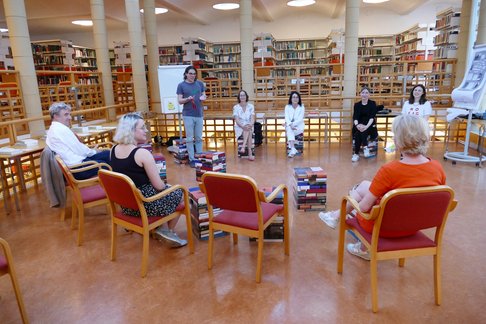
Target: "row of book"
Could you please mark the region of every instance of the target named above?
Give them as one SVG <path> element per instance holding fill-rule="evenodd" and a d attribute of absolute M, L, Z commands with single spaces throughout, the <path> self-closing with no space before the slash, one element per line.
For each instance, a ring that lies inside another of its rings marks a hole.
<path fill-rule="evenodd" d="M 284 220 L 283 216 L 278 215 L 274 220 L 264 231 L 263 236 L 264 238 L 264 242 L 283 242 L 284 238 Z M 283 205 L 283 198 L 284 200 L 283 192 L 281 192 L 270 202 L 276 204 Z M 266 196 L 268 196 L 271 194 L 276 187 L 264 187 L 260 189 L 265 193 Z M 256 241 L 256 238 L 250 238 L 250 241 Z"/>
<path fill-rule="evenodd" d="M 326 209 L 327 181 L 327 173 L 320 167 L 296 167 L 294 170 L 295 185 L 294 189 L 294 193 L 297 209 L 305 211 L 322 211 Z"/>
<path fill-rule="evenodd" d="M 203 192 L 202 193 L 198 187 L 193 187 L 188 189 L 189 193 L 189 197 L 191 208 L 191 215 L 192 229 L 194 234 L 198 239 L 203 240 L 209 240 L 209 217 L 207 205 L 206 197 Z M 226 235 L 227 233 L 220 230 L 214 232 L 214 237 L 220 237 Z M 213 208 L 214 216 L 218 215 L 222 210 L 218 208 Z"/>
<path fill-rule="evenodd" d="M 195 157 L 197 161 L 195 164 L 196 174 L 196 179 L 199 183 L 203 174 L 208 171 L 226 173 L 226 156 L 224 152 L 206 151 L 207 152 L 195 153 Z"/>

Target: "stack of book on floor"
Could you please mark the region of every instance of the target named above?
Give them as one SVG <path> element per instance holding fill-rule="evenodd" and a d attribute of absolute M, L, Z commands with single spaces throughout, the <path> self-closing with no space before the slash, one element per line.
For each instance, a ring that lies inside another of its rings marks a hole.
<path fill-rule="evenodd" d="M 274 220 L 264 231 L 264 242 L 283 242 L 284 238 L 284 220 L 283 216 L 279 215 Z M 283 205 L 283 190 L 270 202 L 279 205 Z M 266 196 L 268 196 L 271 194 L 276 187 L 264 187 L 260 189 L 265 193 Z M 250 238 L 250 241 L 256 241 L 256 238 Z"/>
<path fill-rule="evenodd" d="M 373 138 L 368 137 L 368 142 L 367 146 L 362 146 L 360 149 L 359 155 L 362 157 L 367 158 L 373 158 L 377 156 L 378 146 L 378 138 L 371 139 Z M 353 138 L 352 147 L 352 151 L 354 155 L 355 149 L 355 141 Z"/>
<path fill-rule="evenodd" d="M 224 152 L 205 151 L 207 152 L 196 153 L 194 157 L 198 160 L 195 164 L 196 174 L 196 179 L 199 183 L 203 174 L 208 171 L 226 173 L 226 156 Z"/>
<path fill-rule="evenodd" d="M 173 146 L 170 147 L 169 150 L 173 155 L 175 158 L 175 162 L 179 164 L 187 164 L 188 162 L 189 157 L 188 156 L 187 147 L 185 139 L 177 139 L 173 141 Z"/>
<path fill-rule="evenodd" d="M 243 135 L 242 135 L 237 139 L 237 143 L 238 157 L 243 158 L 248 158 L 250 152 L 249 150 L 251 149 L 252 155 L 255 156 L 255 137 L 253 133 L 252 138 L 252 143 L 251 148 L 246 147 L 243 153 L 241 152 L 241 148 L 243 144 Z"/>
<path fill-rule="evenodd" d="M 208 210 L 206 202 L 206 198 L 204 194 L 200 191 L 199 187 L 193 187 L 188 189 L 189 193 L 189 199 L 191 207 L 191 215 L 192 229 L 194 234 L 198 239 L 203 240 L 208 240 L 209 236 L 209 217 Z M 227 233 L 220 230 L 214 232 L 214 237 L 220 237 L 226 235 Z M 222 211 L 218 208 L 213 208 L 213 212 L 214 216 L 218 215 Z"/>
<path fill-rule="evenodd" d="M 160 177 L 163 182 L 164 180 L 164 183 L 167 183 L 167 169 L 166 160 L 164 156 L 160 153 L 153 153 L 153 154 L 156 164 L 157 169 Z"/>
<path fill-rule="evenodd" d="M 320 167 L 298 167 L 294 168 L 295 186 L 295 191 L 294 193 L 296 201 L 297 209 L 305 211 L 322 211 L 326 209 L 327 176 L 326 172 Z"/>

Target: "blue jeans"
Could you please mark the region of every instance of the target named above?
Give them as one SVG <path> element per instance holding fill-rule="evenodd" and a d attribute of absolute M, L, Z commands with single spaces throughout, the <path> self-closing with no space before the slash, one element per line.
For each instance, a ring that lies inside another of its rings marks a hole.
<path fill-rule="evenodd" d="M 202 152 L 202 142 L 203 122 L 203 118 L 201 117 L 183 116 L 184 125 L 186 138 L 186 144 L 190 161 L 195 160 L 194 153 L 194 145 L 196 153 Z"/>
<path fill-rule="evenodd" d="M 103 150 L 89 157 L 87 157 L 81 162 L 94 161 L 95 161 L 99 163 L 105 163 L 109 164 L 110 162 L 110 150 Z M 97 176 L 99 168 L 94 168 L 89 170 L 77 173 L 73 173 L 74 178 L 78 180 L 82 180 L 91 178 Z"/>

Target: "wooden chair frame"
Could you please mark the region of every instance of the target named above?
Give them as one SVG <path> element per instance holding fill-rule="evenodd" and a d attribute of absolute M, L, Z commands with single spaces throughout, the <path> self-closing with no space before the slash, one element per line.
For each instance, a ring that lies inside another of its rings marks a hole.
<path fill-rule="evenodd" d="M 77 215 L 79 216 L 78 225 L 78 235 L 77 242 L 78 246 L 81 246 L 83 242 L 84 232 L 84 209 L 104 205 L 109 206 L 108 198 L 106 198 L 86 203 L 83 203 L 82 195 L 80 189 L 93 186 L 100 185 L 98 177 L 82 180 L 78 180 L 74 178 L 73 174 L 93 169 L 97 169 L 101 170 L 103 167 L 111 170 L 111 166 L 105 163 L 99 163 L 95 161 L 88 161 L 68 167 L 60 157 L 56 155 L 56 160 L 60 166 L 67 183 L 66 186 L 67 190 L 71 192 L 72 204 L 71 229 L 74 229 Z M 61 213 L 61 220 L 64 220 L 65 211 Z"/>
<path fill-rule="evenodd" d="M 369 213 L 364 213 L 360 211 L 358 202 L 350 196 L 343 197 L 341 204 L 339 230 L 337 273 L 342 274 L 343 268 L 345 233 L 348 229 L 354 233 L 368 250 L 370 254 L 370 266 L 372 301 L 372 311 L 377 313 L 378 309 L 377 282 L 377 261 L 392 259 L 399 259 L 398 266 L 403 267 L 405 263 L 405 258 L 415 256 L 423 256 L 432 255 L 434 267 L 434 282 L 435 304 L 441 305 L 441 270 L 442 238 L 444 229 L 449 213 L 455 209 L 457 202 L 454 198 L 454 190 L 448 186 L 442 185 L 441 186 L 419 187 L 415 188 L 397 189 L 390 191 L 381 199 L 380 204 L 373 207 Z M 380 240 L 379 235 L 384 214 L 385 214 L 387 203 L 398 196 L 404 195 L 428 193 L 436 193 L 440 193 L 447 192 L 451 196 L 440 225 L 436 227 L 435 234 L 433 241 L 435 246 L 431 247 L 422 247 L 388 251 L 378 251 L 378 247 Z M 346 206 L 348 202 L 366 219 L 375 221 L 370 242 L 353 227 L 349 226 L 346 221 Z"/>
<path fill-rule="evenodd" d="M 250 177 L 242 175 L 213 172 L 207 172 L 203 174 L 200 185 L 201 191 L 206 194 L 209 218 L 208 267 L 208 269 L 212 269 L 214 244 L 214 231 L 219 230 L 232 233 L 233 241 L 234 245 L 238 243 L 238 234 L 244 235 L 257 238 L 258 250 L 256 276 L 256 282 L 261 283 L 261 275 L 264 239 L 264 231 L 274 220 L 281 213 L 284 219 L 284 251 L 285 255 L 289 255 L 289 240 L 290 242 L 289 232 L 288 190 L 286 185 L 281 184 L 274 189 L 267 197 L 263 191 L 258 189 L 256 182 Z M 235 179 L 250 184 L 254 191 L 255 199 L 258 203 L 256 207 L 258 220 L 258 230 L 253 230 L 232 225 L 218 223 L 213 221 L 214 215 L 213 209 L 214 207 L 207 193 L 207 189 L 205 185 L 205 179 L 208 177 L 213 177 L 225 179 Z M 281 192 L 283 192 L 283 211 L 276 213 L 264 223 L 263 218 L 261 203 L 270 203 Z"/>
<path fill-rule="evenodd" d="M 20 312 L 23 323 L 29 323 L 27 314 L 21 293 L 19 284 L 17 280 L 17 277 L 13 261 L 13 258 L 9 244 L 4 239 L 0 238 L 0 246 L 1 246 L 8 266 L 4 270 L 0 267 L 0 276 L 7 274 L 9 274 L 16 297 L 17 302 Z"/>
<path fill-rule="evenodd" d="M 142 256 L 141 277 L 146 277 L 148 268 L 149 244 L 150 233 L 158 227 L 167 222 L 183 214 L 185 215 L 187 234 L 187 238 L 190 254 L 194 253 L 194 247 L 190 209 L 189 198 L 187 189 L 181 185 L 173 185 L 169 188 L 155 195 L 148 198 L 144 197 L 140 191 L 129 177 L 123 174 L 102 169 L 99 172 L 100 181 L 107 194 L 109 203 L 112 223 L 111 242 L 111 260 L 116 261 L 117 239 L 117 226 L 119 225 L 128 230 L 141 234 L 143 237 Z M 104 182 L 104 177 L 113 177 L 121 179 L 129 185 L 136 200 L 141 216 L 142 226 L 131 223 L 115 216 L 117 213 L 117 205 L 120 205 L 110 199 L 110 190 Z M 143 203 L 146 202 L 152 202 L 165 196 L 178 189 L 182 189 L 184 202 L 184 211 L 177 211 L 154 222 L 150 223 Z"/>

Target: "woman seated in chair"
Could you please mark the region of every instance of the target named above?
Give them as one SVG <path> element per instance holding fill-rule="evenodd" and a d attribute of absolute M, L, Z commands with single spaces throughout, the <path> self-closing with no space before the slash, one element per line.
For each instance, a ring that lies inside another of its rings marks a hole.
<path fill-rule="evenodd" d="M 296 91 L 292 91 L 289 97 L 288 103 L 285 107 L 285 122 L 283 125 L 286 130 L 287 142 L 289 150 L 288 157 L 294 157 L 298 152 L 295 147 L 295 142 L 296 136 L 303 133 L 304 129 L 304 119 L 305 109 L 302 103 L 300 94 Z"/>
<path fill-rule="evenodd" d="M 354 104 L 353 121 L 354 154 L 352 156 L 352 162 L 356 162 L 360 159 L 359 154 L 362 145 L 365 145 L 364 152 L 365 157 L 369 157 L 368 138 L 373 130 L 373 125 L 377 110 L 376 104 L 373 100 L 369 100 L 370 92 L 369 87 L 363 87 L 360 93 L 361 99 L 362 100 Z"/>
<path fill-rule="evenodd" d="M 389 191 L 400 188 L 408 188 L 441 185 L 445 185 L 446 176 L 440 163 L 427 157 L 426 153 L 430 142 L 429 127 L 425 119 L 412 115 L 402 115 L 395 118 L 392 128 L 396 149 L 402 154 L 402 158 L 383 165 L 378 171 L 371 182 L 366 180 L 353 187 L 348 194 L 359 203 L 360 212 L 369 212 L 379 199 Z M 331 228 L 335 228 L 339 222 L 339 209 L 328 212 L 319 212 L 319 218 Z M 362 249 L 361 241 L 356 243 L 347 245 L 348 252 L 369 261 L 369 252 Z M 361 227 L 368 233 L 372 233 L 374 222 L 363 218 L 358 212 L 356 216 Z M 387 233 L 380 232 L 380 236 L 393 237 L 407 236 L 414 234 L 409 232 Z M 346 210 L 347 214 L 351 213 L 352 207 L 348 205 Z"/>
<path fill-rule="evenodd" d="M 124 174 L 131 178 L 137 188 L 140 190 L 144 197 L 150 197 L 167 188 L 159 175 L 154 158 L 150 151 L 136 146 L 147 141 L 147 128 L 143 119 L 138 113 L 129 113 L 120 118 L 114 139 L 117 144 L 111 150 L 111 164 L 113 171 Z M 183 198 L 183 191 L 179 189 L 162 198 L 149 203 L 144 203 L 148 216 L 164 216 L 174 213 Z M 157 238 L 170 243 L 172 247 L 179 247 L 187 245 L 187 241 L 180 238 L 173 230 L 179 218 L 175 218 L 167 223 L 168 228 L 159 227 L 154 231 Z M 122 207 L 123 213 L 132 216 L 140 216 L 139 211 Z"/>
<path fill-rule="evenodd" d="M 254 161 L 254 158 L 252 148 L 252 143 L 253 127 L 255 120 L 255 112 L 254 107 L 251 103 L 247 103 L 249 98 L 247 93 L 245 90 L 241 90 L 238 95 L 237 99 L 238 103 L 233 108 L 233 115 L 235 122 L 235 130 L 236 140 L 243 134 L 243 141 L 241 147 L 239 150 L 240 154 L 245 154 L 245 148 L 249 149 L 248 150 L 248 161 Z"/>

